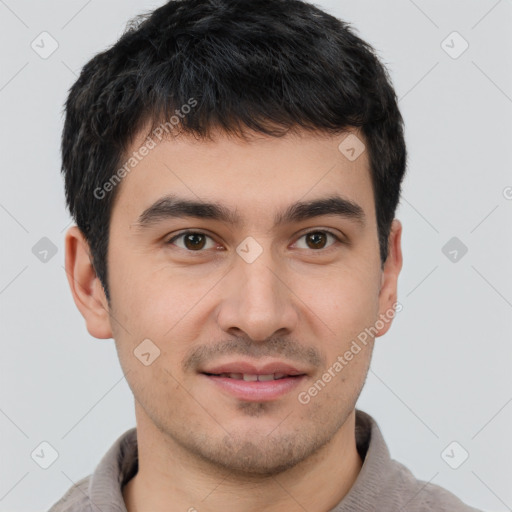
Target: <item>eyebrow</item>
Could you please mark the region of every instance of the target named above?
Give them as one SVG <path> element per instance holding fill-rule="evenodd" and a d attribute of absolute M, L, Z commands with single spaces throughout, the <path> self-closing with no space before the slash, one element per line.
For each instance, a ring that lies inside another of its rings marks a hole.
<path fill-rule="evenodd" d="M 145 210 L 139 217 L 135 224 L 142 230 L 162 221 L 174 218 L 194 217 L 193 218 L 214 220 L 237 226 L 244 224 L 238 213 L 218 203 L 184 199 L 172 195 L 168 195 L 159 199 Z M 324 198 L 303 202 L 294 203 L 275 216 L 274 221 L 275 226 L 290 223 L 295 223 L 326 215 L 333 215 L 354 221 L 361 226 L 365 225 L 366 218 L 363 208 L 355 202 L 337 195 Z"/>

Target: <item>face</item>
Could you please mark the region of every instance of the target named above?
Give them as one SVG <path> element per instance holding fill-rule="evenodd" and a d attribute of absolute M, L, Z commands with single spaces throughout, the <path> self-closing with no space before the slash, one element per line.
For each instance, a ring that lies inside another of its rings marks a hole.
<path fill-rule="evenodd" d="M 274 474 L 307 459 L 337 436 L 353 410 L 367 374 L 374 338 L 360 335 L 390 312 L 396 299 L 396 281 L 401 265 L 399 223 L 395 222 L 390 240 L 390 255 L 383 271 L 380 260 L 375 210 L 367 153 L 363 152 L 354 162 L 347 159 L 337 147 L 347 134 L 336 136 L 303 133 L 277 138 L 257 135 L 249 143 L 217 132 L 214 141 L 206 142 L 184 137 L 161 142 L 122 180 L 111 218 L 108 263 L 110 296 L 108 314 L 87 322 L 92 335 L 114 338 L 121 364 L 136 401 L 137 421 L 157 428 L 173 446 L 224 469 L 255 474 Z M 377 323 L 376 337 L 385 333 L 391 320 Z M 141 136 L 130 152 L 144 142 Z"/>

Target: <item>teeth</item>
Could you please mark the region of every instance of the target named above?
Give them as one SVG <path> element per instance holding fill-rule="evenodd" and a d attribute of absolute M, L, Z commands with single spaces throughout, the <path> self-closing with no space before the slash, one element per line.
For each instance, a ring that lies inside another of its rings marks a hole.
<path fill-rule="evenodd" d="M 219 375 L 220 377 L 229 378 L 237 380 L 241 380 L 253 382 L 258 381 L 268 381 L 275 380 L 283 378 L 287 376 L 287 374 L 281 373 L 270 374 L 260 375 L 253 374 L 231 373 L 224 373 Z"/>
<path fill-rule="evenodd" d="M 258 377 L 258 381 L 268 381 L 275 380 L 275 378 L 274 374 L 269 374 L 265 375 L 259 375 Z"/>

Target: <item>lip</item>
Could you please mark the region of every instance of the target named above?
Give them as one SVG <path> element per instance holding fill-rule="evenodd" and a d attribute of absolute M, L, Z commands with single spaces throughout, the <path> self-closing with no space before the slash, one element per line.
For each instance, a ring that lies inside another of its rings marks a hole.
<path fill-rule="evenodd" d="M 251 402 L 259 402 L 277 400 L 297 387 L 306 378 L 305 374 L 289 377 L 285 377 L 277 380 L 267 381 L 246 381 L 212 375 L 202 374 L 200 375 L 209 380 L 212 384 L 217 386 L 223 392 L 240 400 Z"/>
<path fill-rule="evenodd" d="M 233 361 L 199 370 L 200 375 L 207 379 L 223 393 L 243 401 L 254 402 L 272 401 L 281 398 L 301 384 L 307 376 L 307 372 L 283 361 L 271 361 L 259 365 L 246 361 Z M 288 376 L 276 380 L 266 381 L 247 381 L 229 378 L 219 374 L 237 373 L 257 375 L 264 375 L 282 373 Z"/>

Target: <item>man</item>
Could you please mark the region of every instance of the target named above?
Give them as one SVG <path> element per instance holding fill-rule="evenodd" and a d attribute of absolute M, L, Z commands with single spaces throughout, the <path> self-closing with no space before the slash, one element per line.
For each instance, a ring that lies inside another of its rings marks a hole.
<path fill-rule="evenodd" d="M 137 427 L 122 435 L 90 476 L 83 479 L 51 508 L 51 512 L 103 511 L 310 511 L 474 511 L 443 488 L 417 480 L 401 463 L 391 460 L 378 426 L 367 413 L 354 409 L 369 368 L 375 338 L 386 333 L 399 306 L 396 283 L 402 266 L 401 224 L 394 217 L 406 164 L 403 123 L 389 77 L 369 45 L 354 35 L 346 24 L 299 0 L 172 0 L 131 28 L 113 47 L 91 59 L 68 95 L 62 147 L 67 203 L 77 223 L 66 235 L 66 269 L 73 296 L 92 337 L 114 338 L 120 362 L 135 399 Z"/>

